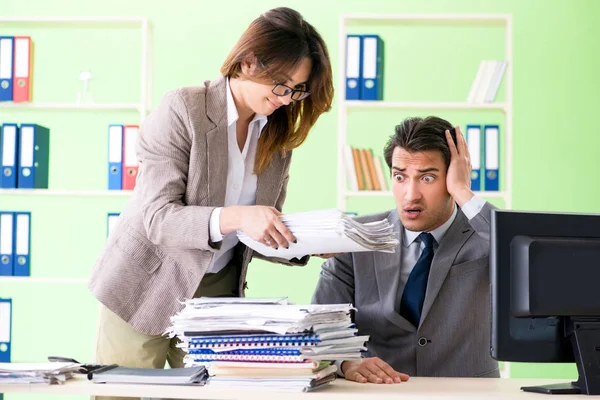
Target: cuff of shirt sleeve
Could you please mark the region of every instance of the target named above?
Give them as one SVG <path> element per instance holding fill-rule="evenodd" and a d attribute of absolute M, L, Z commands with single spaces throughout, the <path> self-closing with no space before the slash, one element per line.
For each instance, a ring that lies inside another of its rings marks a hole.
<path fill-rule="evenodd" d="M 480 213 L 486 202 L 485 200 L 478 196 L 474 196 L 473 198 L 463 205 L 461 209 L 464 214 L 469 220 L 471 219 Z"/>
<path fill-rule="evenodd" d="M 342 371 L 341 364 L 343 363 L 343 359 L 342 361 L 338 360 L 336 360 L 335 362 L 334 360 L 334 365 L 338 366 L 337 367 L 337 375 L 342 378 L 345 378 L 344 374 Z"/>
<path fill-rule="evenodd" d="M 222 207 L 216 207 L 212 212 L 210 217 L 209 226 L 209 231 L 211 242 L 215 243 L 219 242 L 223 240 L 222 234 L 220 230 L 220 214 Z"/>

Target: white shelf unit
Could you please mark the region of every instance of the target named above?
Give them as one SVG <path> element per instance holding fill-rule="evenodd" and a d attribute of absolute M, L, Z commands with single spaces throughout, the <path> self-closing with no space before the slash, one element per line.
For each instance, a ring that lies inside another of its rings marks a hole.
<path fill-rule="evenodd" d="M 42 24 L 61 25 L 84 24 L 88 26 L 94 24 L 125 26 L 130 25 L 139 26 L 141 37 L 142 56 L 140 62 L 140 102 L 131 104 L 125 103 L 86 104 L 68 103 L 38 103 L 34 102 L 28 103 L 18 103 L 4 102 L 0 103 L 1 108 L 33 109 L 66 110 L 109 110 L 137 111 L 140 115 L 140 123 L 144 120 L 151 108 L 152 78 L 152 36 L 151 27 L 146 17 L 123 17 L 117 16 L 95 17 L 69 17 L 65 16 L 47 17 L 4 17 L 0 16 L 0 26 L 7 24 Z"/>
<path fill-rule="evenodd" d="M 476 192 L 484 198 L 502 198 L 504 202 L 504 208 L 508 209 L 512 207 L 512 120 L 513 116 L 512 69 L 512 16 L 508 14 L 365 14 L 342 14 L 339 21 L 338 56 L 338 120 L 337 189 L 337 207 L 345 212 L 348 197 L 379 197 L 392 196 L 391 191 L 351 191 L 347 189 L 347 180 L 344 162 L 344 148 L 347 143 L 347 114 L 354 109 L 438 110 L 471 110 L 475 111 L 488 110 L 502 112 L 505 117 L 504 130 L 505 150 L 503 160 L 503 181 L 505 190 L 497 192 Z M 505 84 L 505 101 L 501 103 L 472 104 L 465 102 L 443 102 L 375 101 L 346 100 L 346 73 L 345 69 L 347 28 L 349 24 L 362 22 L 372 24 L 383 23 L 387 25 L 391 23 L 425 23 L 429 24 L 444 23 L 451 23 L 477 26 L 486 25 L 499 25 L 505 27 L 505 59 L 507 66 L 504 78 Z"/>
<path fill-rule="evenodd" d="M 151 109 L 152 77 L 152 35 L 151 26 L 146 17 L 26 17 L 0 17 L 0 26 L 7 24 L 18 25 L 29 24 L 63 25 L 84 24 L 88 26 L 92 24 L 114 26 L 126 26 L 130 25 L 139 26 L 141 37 L 142 56 L 140 62 L 140 74 L 141 86 L 139 103 L 96 103 L 86 104 L 51 102 L 32 102 L 24 103 L 0 102 L 0 108 L 11 109 L 62 111 L 117 111 L 138 112 L 140 124 L 149 113 Z M 24 197 L 35 196 L 96 197 L 128 197 L 133 191 L 87 190 L 20 189 L 0 189 L 0 196 L 20 196 Z M 0 283 L 8 283 L 12 284 L 23 283 L 78 284 L 85 284 L 88 279 L 80 278 L 49 278 L 27 277 L 0 277 Z"/>
<path fill-rule="evenodd" d="M 117 16 L 97 17 L 64 17 L 60 16 L 54 17 L 0 17 L 0 26 L 7 24 L 29 24 L 63 25 L 84 24 L 88 26 L 92 24 L 114 26 L 126 26 L 130 25 L 139 26 L 141 38 L 142 55 L 140 65 L 140 103 L 91 103 L 87 104 L 52 102 L 25 102 L 21 103 L 7 102 L 0 102 L 0 109 L 46 110 L 53 111 L 113 111 L 138 112 L 140 124 L 149 113 L 151 109 L 152 77 L 152 35 L 151 26 L 146 17 L 121 17 Z M 85 197 L 124 197 L 130 195 L 130 191 L 86 190 L 63 190 L 41 189 L 28 190 L 18 189 L 0 189 L 0 195 L 31 196 L 62 196 Z"/>

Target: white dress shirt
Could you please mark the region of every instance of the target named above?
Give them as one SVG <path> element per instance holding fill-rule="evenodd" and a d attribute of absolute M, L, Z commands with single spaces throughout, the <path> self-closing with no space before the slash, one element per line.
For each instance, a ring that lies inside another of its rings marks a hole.
<path fill-rule="evenodd" d="M 228 166 L 224 207 L 236 205 L 256 205 L 257 176 L 254 171 L 255 156 L 259 137 L 267 121 L 267 116 L 256 113 L 248 127 L 248 134 L 242 151 L 240 151 L 237 140 L 236 125 L 239 115 L 231 92 L 229 79 L 226 81 L 227 111 Z M 210 238 L 213 243 L 222 241 L 220 250 L 215 254 L 207 272 L 216 273 L 226 266 L 233 256 L 233 249 L 238 242 L 236 231 L 223 236 L 220 230 L 220 214 L 222 207 L 218 207 L 211 213 L 209 225 Z"/>
<path fill-rule="evenodd" d="M 416 240 L 422 232 L 417 232 L 404 229 L 404 233 L 401 241 L 402 245 L 401 268 L 400 280 L 398 288 L 398 301 L 400 300 L 409 276 L 417 261 L 422 251 L 424 245 L 420 240 Z M 455 204 L 453 212 L 449 219 L 437 228 L 429 232 L 434 237 L 435 241 L 433 245 L 434 253 L 436 252 L 438 247 L 455 219 L 457 214 L 457 208 Z M 469 220 L 476 216 L 481 210 L 486 202 L 480 197 L 475 196 L 470 200 L 464 204 L 461 210 Z M 341 368 L 341 361 L 336 361 L 335 364 L 338 368 L 338 375 L 344 377 Z M 399 310 L 399 303 L 397 305 Z"/>

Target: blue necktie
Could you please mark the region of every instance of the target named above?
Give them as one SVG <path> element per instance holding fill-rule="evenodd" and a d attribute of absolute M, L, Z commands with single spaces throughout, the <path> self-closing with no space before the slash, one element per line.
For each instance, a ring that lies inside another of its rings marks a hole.
<path fill-rule="evenodd" d="M 410 274 L 402 295 L 400 307 L 400 314 L 409 321 L 417 328 L 419 325 L 423 304 L 425 296 L 429 272 L 434 254 L 433 249 L 434 237 L 429 233 L 422 232 L 419 236 L 422 243 L 424 243 L 424 247 L 419 258 Z"/>

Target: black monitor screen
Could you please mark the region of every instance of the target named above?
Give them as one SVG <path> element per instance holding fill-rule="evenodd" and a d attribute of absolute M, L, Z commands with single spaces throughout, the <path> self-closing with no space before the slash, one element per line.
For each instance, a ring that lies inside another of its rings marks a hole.
<path fill-rule="evenodd" d="M 491 353 L 494 358 L 501 361 L 530 362 L 577 362 L 581 381 L 582 372 L 578 353 L 573 351 L 572 337 L 567 335 L 575 326 L 574 321 L 584 318 L 584 324 L 595 323 L 600 327 L 600 273 L 600 215 L 545 213 L 496 210 L 492 213 L 490 261 L 492 314 L 491 319 Z M 600 347 L 600 341 L 591 344 L 596 352 Z M 587 332 L 595 331 L 595 325 L 587 325 Z M 589 335 L 592 339 L 599 331 Z"/>

